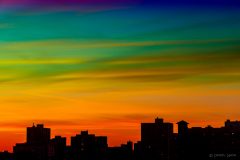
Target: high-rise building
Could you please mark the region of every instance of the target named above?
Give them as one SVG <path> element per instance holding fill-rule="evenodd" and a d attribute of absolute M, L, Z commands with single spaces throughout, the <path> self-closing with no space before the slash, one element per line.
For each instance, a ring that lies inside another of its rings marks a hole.
<path fill-rule="evenodd" d="M 178 122 L 177 121 L 178 129 L 178 133 L 176 137 L 177 137 L 175 144 L 176 144 L 176 152 L 178 159 L 179 160 L 188 160 L 190 154 L 189 151 L 189 130 L 188 125 L 189 123 L 183 120 Z"/>
<path fill-rule="evenodd" d="M 55 136 L 55 138 L 51 139 L 48 147 L 48 154 L 49 160 L 64 160 L 66 157 L 66 138 L 64 137 L 59 136 Z"/>
<path fill-rule="evenodd" d="M 30 144 L 44 144 L 49 143 L 51 135 L 50 132 L 50 128 L 44 128 L 44 125 L 42 124 L 37 124 L 37 126 L 35 126 L 34 123 L 32 127 L 28 127 L 27 130 L 27 143 Z"/>
<path fill-rule="evenodd" d="M 168 160 L 172 159 L 173 141 L 173 124 L 164 122 L 163 119 L 156 118 L 154 123 L 142 123 L 141 126 L 141 139 L 142 151 L 143 155 L 141 156 L 143 159 L 154 160 L 156 159 L 161 160 Z"/>
<path fill-rule="evenodd" d="M 185 121 L 181 120 L 183 121 L 180 121 L 177 123 L 178 127 L 178 135 L 181 136 L 186 136 L 188 133 L 188 125 L 189 123 Z"/>
<path fill-rule="evenodd" d="M 32 127 L 28 127 L 27 130 L 27 138 L 26 143 L 16 144 L 13 149 L 14 153 L 14 159 L 17 160 L 48 160 L 48 149 L 50 140 L 50 136 L 51 132 L 49 128 L 44 128 L 44 125 L 40 124 L 36 125 L 38 126 L 33 125 Z"/>
<path fill-rule="evenodd" d="M 96 136 L 93 134 L 89 134 L 88 131 L 82 131 L 81 134 L 79 134 L 73 137 L 71 137 L 71 145 L 72 155 L 74 155 L 73 159 L 76 160 L 89 160 L 96 159 L 101 160 L 106 158 L 106 154 L 108 146 L 107 141 L 107 137 L 103 136 Z"/>
<path fill-rule="evenodd" d="M 227 120 L 224 127 L 216 128 L 211 127 L 213 126 L 201 127 L 196 127 L 188 128 L 188 123 L 184 121 L 178 122 L 178 135 L 176 143 L 177 149 L 177 160 L 191 160 L 193 159 L 198 160 L 202 160 L 204 159 L 209 160 L 216 159 L 223 160 L 227 159 L 236 160 L 240 158 L 240 121 L 233 121 Z M 228 153 L 233 153 L 231 157 L 227 157 Z"/>

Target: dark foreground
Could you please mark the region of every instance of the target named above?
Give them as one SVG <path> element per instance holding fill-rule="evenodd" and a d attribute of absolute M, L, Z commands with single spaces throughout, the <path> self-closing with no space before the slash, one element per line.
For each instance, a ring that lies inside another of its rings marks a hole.
<path fill-rule="evenodd" d="M 107 136 L 97 136 L 93 134 L 89 134 L 88 131 L 83 131 L 75 136 L 71 137 L 71 146 L 66 146 L 66 137 L 57 136 L 50 140 L 51 132 L 50 128 L 46 128 L 42 125 L 33 126 L 27 128 L 27 138 L 26 143 L 16 144 L 13 148 L 13 153 L 6 152 L 0 152 L 0 160 L 240 160 L 240 122 L 227 120 L 222 128 L 215 128 L 208 126 L 204 128 L 196 127 L 189 128 L 187 122 L 183 121 L 178 122 L 178 133 L 173 133 L 173 123 L 166 123 L 162 119 L 157 118 L 154 123 L 141 123 L 141 141 L 134 144 L 130 141 L 117 147 L 108 147 Z"/>

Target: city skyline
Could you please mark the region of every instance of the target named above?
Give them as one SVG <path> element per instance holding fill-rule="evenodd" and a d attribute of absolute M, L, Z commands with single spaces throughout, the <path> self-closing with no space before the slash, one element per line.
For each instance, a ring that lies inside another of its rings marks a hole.
<path fill-rule="evenodd" d="M 216 159 L 222 160 L 226 158 L 233 160 L 239 159 L 240 139 L 240 120 L 232 121 L 227 119 L 221 127 L 213 127 L 209 124 L 205 127 L 194 126 L 190 128 L 188 121 L 181 120 L 176 123 L 166 121 L 162 118 L 157 117 L 154 121 L 141 123 L 140 132 L 141 137 L 136 143 L 129 140 L 127 142 L 123 142 L 117 146 L 110 146 L 108 136 L 104 135 L 97 135 L 87 130 L 83 130 L 71 136 L 71 143 L 67 144 L 66 138 L 60 135 L 52 137 L 51 128 L 45 127 L 44 124 L 34 124 L 26 129 L 26 137 L 24 141 L 20 143 L 16 143 L 13 147 L 13 154 L 8 151 L 0 152 L 0 158 L 4 160 L 31 160 L 35 159 L 44 160 L 64 160 L 68 159 L 79 160 L 102 160 L 106 159 L 111 160 L 154 160 L 158 159 L 167 160 L 190 160 L 194 158 L 198 160 L 207 159 L 211 160 Z M 174 133 L 174 124 L 177 125 L 177 133 Z"/>
<path fill-rule="evenodd" d="M 158 115 L 165 117 L 167 121 L 176 122 L 183 118 L 195 126 L 204 126 L 211 123 L 214 127 L 221 126 L 224 119 L 239 119 L 240 115 L 240 29 L 240 2 L 236 0 L 184 0 L 180 2 L 176 0 L 111 0 L 0 0 L 0 143 L 0 150 L 11 150 L 12 145 L 25 139 L 25 132 L 24 127 L 33 123 L 43 123 L 51 127 L 54 135 L 69 136 L 86 129 L 99 135 L 106 134 L 109 138 L 109 142 L 112 147 L 130 139 L 136 141 L 140 139 L 139 124 L 143 121 L 149 121 Z"/>
<path fill-rule="evenodd" d="M 97 131 L 98 130 L 85 128 L 79 129 L 75 129 L 76 132 L 71 132 L 71 134 L 67 135 L 56 134 L 54 131 L 54 128 L 50 127 L 52 125 L 48 125 L 43 123 L 32 123 L 32 127 L 42 126 L 43 127 L 44 126 L 50 128 L 52 133 L 49 135 L 51 139 L 52 139 L 59 136 L 62 137 L 66 138 L 66 143 L 69 147 L 71 144 L 71 137 L 74 135 L 78 135 L 78 134 L 86 131 L 92 133 L 96 134 L 99 136 L 107 136 L 108 138 L 108 143 L 109 147 L 115 147 L 119 146 L 125 142 L 131 141 L 131 142 L 135 143 L 141 140 L 141 125 L 142 123 L 146 123 L 147 124 L 152 122 L 152 116 L 149 121 L 142 122 L 145 120 L 143 120 L 138 123 L 138 127 L 136 130 L 135 137 L 129 137 L 125 139 L 119 139 L 117 142 L 113 143 L 112 142 L 112 137 L 106 133 Z M 221 122 L 221 125 L 207 124 L 197 126 L 202 128 L 206 127 L 210 127 L 219 128 L 227 124 L 226 123 L 226 122 L 239 123 L 240 125 L 240 121 L 231 119 L 226 119 L 226 120 Z M 164 119 L 173 124 L 173 133 L 178 133 L 178 123 L 183 121 L 186 122 L 183 120 L 180 121 L 180 120 L 173 122 L 166 119 Z M 26 136 L 25 134 L 26 130 L 25 128 L 24 131 L 24 137 L 16 143 L 20 143 L 25 142 Z M 12 152 L 13 146 L 9 146 L 11 147 L 1 150 L 0 151 L 5 151 Z M 196 126 L 195 123 L 192 123 L 188 121 L 187 120 L 189 128 L 190 127 L 194 127 Z M 32 128 L 31 127 L 22 125 L 22 127 L 28 128 Z M 6 137 L 10 139 L 12 138 L 11 135 L 9 135 Z M 1 145 L 5 146 L 7 144 L 1 143 Z M 157 117 L 156 120 L 160 118 L 158 117 Z M 118 128 L 118 126 L 114 126 L 117 128 Z M 10 145 L 9 142 L 8 145 Z"/>

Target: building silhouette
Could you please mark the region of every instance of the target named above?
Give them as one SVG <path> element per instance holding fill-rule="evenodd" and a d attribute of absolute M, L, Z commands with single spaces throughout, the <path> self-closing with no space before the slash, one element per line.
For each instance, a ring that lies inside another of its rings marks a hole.
<path fill-rule="evenodd" d="M 39 123 L 36 127 L 33 123 L 33 126 L 27 128 L 27 138 L 26 143 L 16 144 L 13 149 L 14 153 L 14 159 L 19 160 L 44 160 L 48 159 L 48 147 L 50 140 L 51 133 L 49 128 L 44 128 L 44 125 L 40 124 Z"/>
<path fill-rule="evenodd" d="M 189 136 L 188 129 L 189 131 L 188 125 L 189 123 L 183 120 L 177 123 L 178 127 L 178 134 L 175 136 L 177 137 L 176 140 L 176 149 L 178 156 L 177 154 L 178 159 L 180 159 L 184 160 L 188 158 L 189 156 L 190 158 L 189 153 Z"/>
<path fill-rule="evenodd" d="M 173 133 L 173 123 L 164 122 L 164 120 L 160 118 L 156 118 L 154 123 L 141 123 L 141 140 L 134 144 L 134 149 L 131 141 L 116 147 L 108 147 L 108 138 L 105 136 L 97 136 L 93 134 L 89 134 L 88 131 L 81 131 L 80 134 L 71 137 L 71 145 L 67 146 L 65 137 L 57 136 L 51 139 L 51 132 L 50 128 L 46 128 L 41 124 L 27 128 L 26 142 L 16 144 L 13 148 L 13 154 L 6 151 L 4 152 L 0 152 L 0 160 L 240 160 L 240 121 L 234 121 L 226 120 L 224 126 L 216 128 L 210 126 L 204 127 L 189 127 L 189 123 L 183 120 L 178 122 L 178 133 Z"/>
<path fill-rule="evenodd" d="M 50 140 L 51 136 L 51 133 L 50 128 L 44 128 L 44 125 L 42 124 L 37 124 L 37 126 L 35 126 L 34 123 L 32 127 L 27 127 L 27 144 L 37 145 L 38 144 L 48 144 Z"/>
<path fill-rule="evenodd" d="M 13 154 L 8 152 L 9 151 L 3 151 L 5 152 L 0 152 L 0 160 L 13 160 Z"/>
<path fill-rule="evenodd" d="M 67 152 L 66 147 L 67 147 L 66 142 L 66 138 L 64 137 L 59 136 L 55 136 L 55 138 L 51 139 L 48 146 L 48 159 L 51 160 L 64 160 L 68 157 L 66 157 Z"/>
<path fill-rule="evenodd" d="M 133 158 L 133 142 L 129 141 L 128 140 L 127 144 L 122 144 L 121 146 L 117 147 L 109 147 L 108 150 L 108 160 L 132 160 Z"/>
<path fill-rule="evenodd" d="M 71 137 L 71 158 L 74 160 L 92 160 L 96 159 L 101 160 L 106 159 L 108 146 L 107 139 L 107 137 L 103 136 L 96 136 L 93 134 L 89 134 L 88 131 L 82 131 L 81 134 L 79 134 L 73 137 Z"/>
<path fill-rule="evenodd" d="M 223 160 L 228 159 L 235 160 L 240 159 L 240 122 L 237 121 L 233 122 L 227 120 L 224 127 L 219 128 L 215 128 L 208 126 L 204 128 L 200 127 L 196 127 L 188 128 L 188 123 L 184 121 L 178 122 L 178 135 L 176 143 L 177 149 L 176 155 L 179 160 L 189 160 L 194 159 L 198 160 L 207 159 L 205 160 L 212 159 L 216 159 Z"/>
<path fill-rule="evenodd" d="M 142 123 L 141 126 L 141 142 L 138 142 L 135 146 L 138 150 L 134 153 L 139 155 L 138 158 L 140 159 L 147 160 L 145 159 L 154 160 L 169 160 L 173 159 L 174 139 L 173 128 L 173 124 L 171 123 L 167 123 L 162 119 L 156 118 L 154 123 Z"/>
<path fill-rule="evenodd" d="M 27 127 L 27 130 L 26 143 L 20 143 L 15 145 L 13 149 L 14 155 L 14 160 L 64 160 L 66 156 L 66 138 L 64 137 L 58 136 L 54 137 L 56 138 L 50 139 L 51 135 L 51 131 L 50 128 L 44 128 L 44 124 L 37 124 L 35 127 L 34 123 L 32 127 Z"/>
<path fill-rule="evenodd" d="M 228 120 L 225 122 L 225 126 L 219 128 L 215 128 L 208 126 L 204 128 L 200 127 L 196 127 L 188 128 L 188 122 L 182 120 L 177 123 L 178 127 L 178 133 L 173 133 L 173 124 L 169 123 L 164 123 L 163 119 L 156 118 L 155 123 L 141 123 L 141 141 L 134 144 L 134 158 L 137 160 L 194 160 L 224 160 L 228 159 L 233 160 L 240 160 L 240 121 L 232 121 Z"/>

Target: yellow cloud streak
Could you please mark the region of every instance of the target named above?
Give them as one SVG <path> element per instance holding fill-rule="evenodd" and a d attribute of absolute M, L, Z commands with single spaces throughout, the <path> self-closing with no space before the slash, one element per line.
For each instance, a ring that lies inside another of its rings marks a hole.
<path fill-rule="evenodd" d="M 84 61 L 85 60 L 80 60 L 79 58 L 77 59 L 27 59 L 23 60 L 25 59 L 20 60 L 16 59 L 17 60 L 0 60 L 0 65 L 20 65 L 37 64 L 74 64 L 83 63 Z"/>
<path fill-rule="evenodd" d="M 48 47 L 53 48 L 57 47 L 58 51 L 62 48 L 69 47 L 73 49 L 82 48 L 101 48 L 122 47 L 130 47 L 147 46 L 168 45 L 172 45 L 199 44 L 206 44 L 213 43 L 226 42 L 237 41 L 240 39 L 214 39 L 208 40 L 210 39 L 202 40 L 172 40 L 166 41 L 168 40 L 160 41 L 143 41 L 145 42 L 137 41 L 133 42 L 133 41 L 126 42 L 118 41 L 95 41 L 87 42 L 79 40 L 80 41 L 67 40 L 61 39 L 63 40 L 47 40 L 43 41 L 25 42 L 17 42 L 5 43 L 1 45 L 0 45 L 2 49 L 12 49 L 10 50 L 18 49 L 27 47 L 34 47 L 38 48 L 40 46 Z"/>

